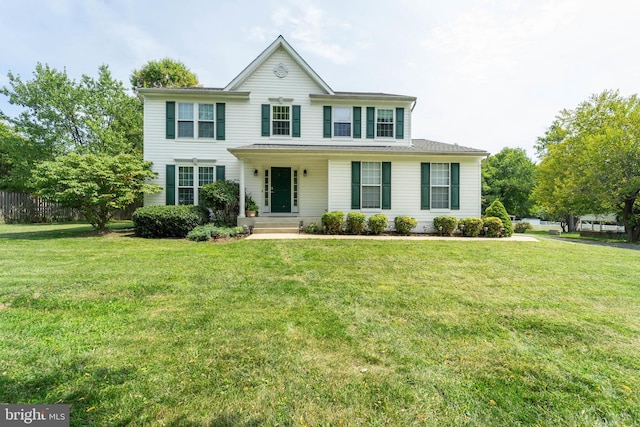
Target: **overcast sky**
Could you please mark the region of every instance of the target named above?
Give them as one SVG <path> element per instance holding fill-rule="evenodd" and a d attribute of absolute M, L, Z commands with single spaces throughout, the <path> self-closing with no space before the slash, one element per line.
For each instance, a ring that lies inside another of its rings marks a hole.
<path fill-rule="evenodd" d="M 37 61 L 68 72 L 74 79 L 86 74 L 96 77 L 99 65 L 107 63 L 116 78 L 128 84 L 130 72 L 153 59 L 168 57 L 184 62 L 206 87 L 224 87 L 281 34 L 333 90 L 382 92 L 416 96 L 418 100 L 413 113 L 412 136 L 484 149 L 494 154 L 506 147 L 522 147 L 534 158 L 533 146 L 562 108 L 573 108 L 593 94 L 608 89 L 618 89 L 624 96 L 640 92 L 640 0 L 391 0 L 270 0 L 242 1 L 220 0 L 201 1 L 87 0 L 1 1 L 0 7 L 0 87 L 8 84 L 7 71 L 30 80 Z M 18 111 L 0 94 L 0 110 L 13 116 Z"/>

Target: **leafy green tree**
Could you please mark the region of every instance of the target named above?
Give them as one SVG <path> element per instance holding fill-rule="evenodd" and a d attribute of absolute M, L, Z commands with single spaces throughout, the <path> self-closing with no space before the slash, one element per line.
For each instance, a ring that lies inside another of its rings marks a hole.
<path fill-rule="evenodd" d="M 23 138 L 10 126 L 4 123 L 0 122 L 0 190 L 19 192 L 28 192 L 30 189 L 29 185 L 30 181 L 31 171 L 36 162 L 46 159 L 46 152 L 28 140 Z"/>
<path fill-rule="evenodd" d="M 130 83 L 134 88 L 143 87 L 163 87 L 167 88 L 176 87 L 193 87 L 199 84 L 197 77 L 186 65 L 179 61 L 168 58 L 155 61 L 150 61 L 138 70 L 133 70 L 130 79 Z"/>
<path fill-rule="evenodd" d="M 528 157 L 525 150 L 521 148 L 511 148 L 507 147 L 498 153 L 485 159 L 482 164 L 482 192 L 483 210 L 496 200 L 500 200 L 508 212 L 519 217 L 528 216 L 533 205 L 531 194 L 535 185 L 535 164 Z"/>
<path fill-rule="evenodd" d="M 552 125 L 555 138 L 547 138 L 543 147 L 537 185 L 534 194 L 538 203 L 552 212 L 564 211 L 576 215 L 617 213 L 625 225 L 628 242 L 637 241 L 640 237 L 640 204 L 637 199 L 640 192 L 640 99 L 635 95 L 624 98 L 616 91 L 605 91 L 590 98 L 571 111 L 562 111 Z"/>
<path fill-rule="evenodd" d="M 8 73 L 9 87 L 3 87 L 0 92 L 8 97 L 10 103 L 25 108 L 17 117 L 8 119 L 16 131 L 39 149 L 37 154 L 42 154 L 50 159 L 70 152 L 119 154 L 136 152 L 141 156 L 143 137 L 142 104 L 138 98 L 127 94 L 122 83 L 113 79 L 107 66 L 100 66 L 97 80 L 84 74 L 80 81 L 71 80 L 65 70 L 60 71 L 38 63 L 32 80 L 23 81 L 20 76 Z"/>
<path fill-rule="evenodd" d="M 151 170 L 151 163 L 143 161 L 139 156 L 132 154 L 119 154 L 114 156 L 107 154 L 86 154 L 70 153 L 58 157 L 54 160 L 42 162 L 35 167 L 33 179 L 37 194 L 45 199 L 79 211 L 93 227 L 101 231 L 106 229 L 109 221 L 116 210 L 125 208 L 138 199 L 141 194 L 159 192 L 162 188 L 153 184 L 149 184 L 145 181 L 156 176 Z"/>

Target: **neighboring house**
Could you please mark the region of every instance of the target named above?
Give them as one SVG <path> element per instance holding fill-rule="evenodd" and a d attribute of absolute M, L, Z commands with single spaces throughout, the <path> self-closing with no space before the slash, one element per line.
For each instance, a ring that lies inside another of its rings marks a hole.
<path fill-rule="evenodd" d="M 318 222 L 325 211 L 358 211 L 368 214 L 385 213 L 391 222 L 398 215 L 412 216 L 419 221 L 416 231 L 432 231 L 433 217 L 450 214 L 459 218 L 481 216 L 481 159 L 489 154 L 483 150 L 419 139 L 411 139 L 412 115 L 416 97 L 381 93 L 337 92 L 328 86 L 281 35 L 225 88 L 143 88 L 138 91 L 144 98 L 144 159 L 152 162 L 158 176 L 155 182 L 165 188 L 162 193 L 145 196 L 145 204 L 198 204 L 200 186 L 218 180 L 235 180 L 259 204 L 259 217 L 286 216 L 309 222 Z M 239 224 L 250 224 L 255 219 L 244 216 L 244 197 L 241 197 Z"/>

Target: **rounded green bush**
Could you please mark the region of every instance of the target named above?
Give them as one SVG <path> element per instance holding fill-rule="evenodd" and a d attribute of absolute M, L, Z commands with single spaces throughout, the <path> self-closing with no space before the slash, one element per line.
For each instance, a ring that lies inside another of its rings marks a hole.
<path fill-rule="evenodd" d="M 168 206 L 146 206 L 138 209 L 133 213 L 132 218 L 136 235 L 141 237 L 150 238 L 175 237 L 184 237 L 192 230 L 199 225 L 206 223 L 209 219 L 209 211 L 199 206 L 187 205 L 170 205 Z"/>
<path fill-rule="evenodd" d="M 483 226 L 485 230 L 486 228 L 485 235 L 487 237 L 503 237 L 504 227 L 503 223 L 501 219 L 497 217 L 485 217 L 483 221 Z"/>
<path fill-rule="evenodd" d="M 433 223 L 434 227 L 437 231 L 442 233 L 443 235 L 452 236 L 454 231 L 458 224 L 457 218 L 450 216 L 439 216 L 434 218 Z M 442 229 L 439 228 L 442 227 Z"/>
<path fill-rule="evenodd" d="M 397 232 L 402 235 L 409 235 L 412 230 L 417 226 L 417 219 L 406 216 L 398 216 L 394 219 L 394 223 L 396 231 Z"/>
<path fill-rule="evenodd" d="M 519 222 L 515 224 L 514 228 L 514 232 L 519 233 L 524 233 L 529 230 L 533 230 L 533 226 L 528 222 Z"/>
<path fill-rule="evenodd" d="M 458 227 L 463 229 L 462 234 L 466 237 L 476 237 L 480 235 L 483 229 L 483 220 L 480 218 L 466 218 L 459 221 Z"/>
<path fill-rule="evenodd" d="M 368 229 L 370 234 L 377 235 L 381 234 L 387 226 L 388 222 L 388 217 L 383 214 L 376 214 L 369 217 L 368 222 Z"/>
<path fill-rule="evenodd" d="M 510 218 L 503 204 L 498 200 L 496 200 L 486 209 L 485 214 L 486 217 L 495 217 L 500 218 L 503 224 L 504 229 L 503 236 L 508 237 L 513 234 L 513 226 Z"/>
<path fill-rule="evenodd" d="M 339 211 L 332 212 L 326 212 L 323 214 L 321 219 L 324 231 L 328 234 L 339 234 L 342 230 L 343 225 L 344 221 L 344 213 Z"/>
<path fill-rule="evenodd" d="M 346 225 L 346 233 L 356 235 L 365 233 L 366 223 L 366 216 L 364 213 L 356 212 L 350 212 L 347 214 Z"/>

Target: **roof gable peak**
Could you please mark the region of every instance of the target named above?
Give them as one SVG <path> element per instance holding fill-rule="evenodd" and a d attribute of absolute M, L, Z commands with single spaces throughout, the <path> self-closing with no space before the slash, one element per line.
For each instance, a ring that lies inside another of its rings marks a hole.
<path fill-rule="evenodd" d="M 281 34 L 274 41 L 237 76 L 222 90 L 225 91 L 232 91 L 236 90 L 272 55 L 281 48 L 290 55 L 293 59 L 306 73 L 312 80 L 328 94 L 335 94 L 331 88 L 306 62 L 285 39 Z"/>

